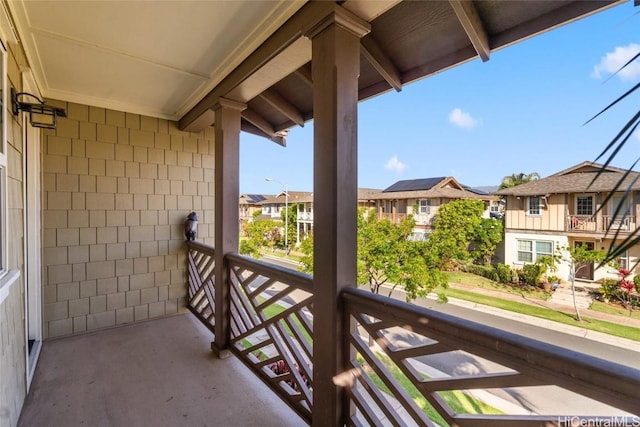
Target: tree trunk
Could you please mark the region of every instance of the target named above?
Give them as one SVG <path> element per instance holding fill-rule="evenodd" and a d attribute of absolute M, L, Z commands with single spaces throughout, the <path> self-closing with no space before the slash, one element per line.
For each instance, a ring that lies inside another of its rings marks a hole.
<path fill-rule="evenodd" d="M 575 274 L 574 272 L 574 276 L 572 279 L 571 286 L 572 292 L 572 296 L 574 307 L 576 313 L 576 317 L 577 321 L 582 321 L 581 317 L 577 304 L 575 290 Z"/>

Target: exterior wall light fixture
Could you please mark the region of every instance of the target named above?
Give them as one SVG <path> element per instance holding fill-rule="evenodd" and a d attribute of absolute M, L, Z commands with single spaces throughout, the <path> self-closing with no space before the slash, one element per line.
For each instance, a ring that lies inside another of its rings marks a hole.
<path fill-rule="evenodd" d="M 66 113 L 65 109 L 48 105 L 35 95 L 25 92 L 17 92 L 12 87 L 11 92 L 12 113 L 17 116 L 20 111 L 28 112 L 29 116 L 30 124 L 34 127 L 50 129 L 55 129 L 57 125 L 57 117 L 66 117 Z M 32 103 L 21 101 L 24 97 L 31 97 L 39 102 Z"/>

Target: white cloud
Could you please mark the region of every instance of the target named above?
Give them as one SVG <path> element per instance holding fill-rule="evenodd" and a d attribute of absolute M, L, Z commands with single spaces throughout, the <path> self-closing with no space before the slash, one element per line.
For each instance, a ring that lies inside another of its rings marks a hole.
<path fill-rule="evenodd" d="M 468 112 L 465 112 L 458 108 L 453 109 L 448 118 L 450 123 L 456 126 L 469 129 L 474 127 L 478 124 L 478 120 L 474 119 Z"/>
<path fill-rule="evenodd" d="M 595 78 L 602 78 L 602 75 L 612 74 L 620 70 L 620 71 L 617 75 L 623 80 L 634 80 L 640 76 L 640 59 L 637 59 L 622 70 L 619 69 L 623 66 L 635 55 L 640 52 L 640 45 L 633 43 L 626 46 L 618 46 L 612 51 L 605 54 L 594 68 L 591 76 Z"/>
<path fill-rule="evenodd" d="M 398 160 L 397 156 L 392 156 L 387 162 L 384 167 L 388 170 L 393 171 L 394 171 L 399 174 L 400 174 L 405 171 L 407 167 L 405 164 Z"/>

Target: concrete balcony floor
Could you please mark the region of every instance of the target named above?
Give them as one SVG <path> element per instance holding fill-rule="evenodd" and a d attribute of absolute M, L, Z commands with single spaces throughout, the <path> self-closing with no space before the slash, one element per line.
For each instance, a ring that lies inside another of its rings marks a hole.
<path fill-rule="evenodd" d="M 211 333 L 189 313 L 78 336 L 45 341 L 29 395 L 25 402 L 19 423 L 19 427 L 46 426 L 155 426 L 300 426 L 307 425 L 236 358 L 217 359 L 210 350 Z"/>

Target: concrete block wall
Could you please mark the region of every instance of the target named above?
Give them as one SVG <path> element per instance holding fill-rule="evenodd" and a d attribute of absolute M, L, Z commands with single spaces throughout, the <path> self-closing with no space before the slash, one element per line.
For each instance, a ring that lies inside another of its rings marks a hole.
<path fill-rule="evenodd" d="M 43 139 L 43 233 L 44 337 L 64 336 L 173 314 L 184 309 L 186 302 L 186 253 L 183 224 L 189 212 L 195 211 L 199 214 L 198 240 L 213 245 L 214 187 L 214 137 L 212 128 L 197 134 L 179 131 L 174 122 L 124 112 L 53 100 L 48 102 L 67 109 L 68 117 L 59 120 L 57 130 L 45 131 Z"/>

